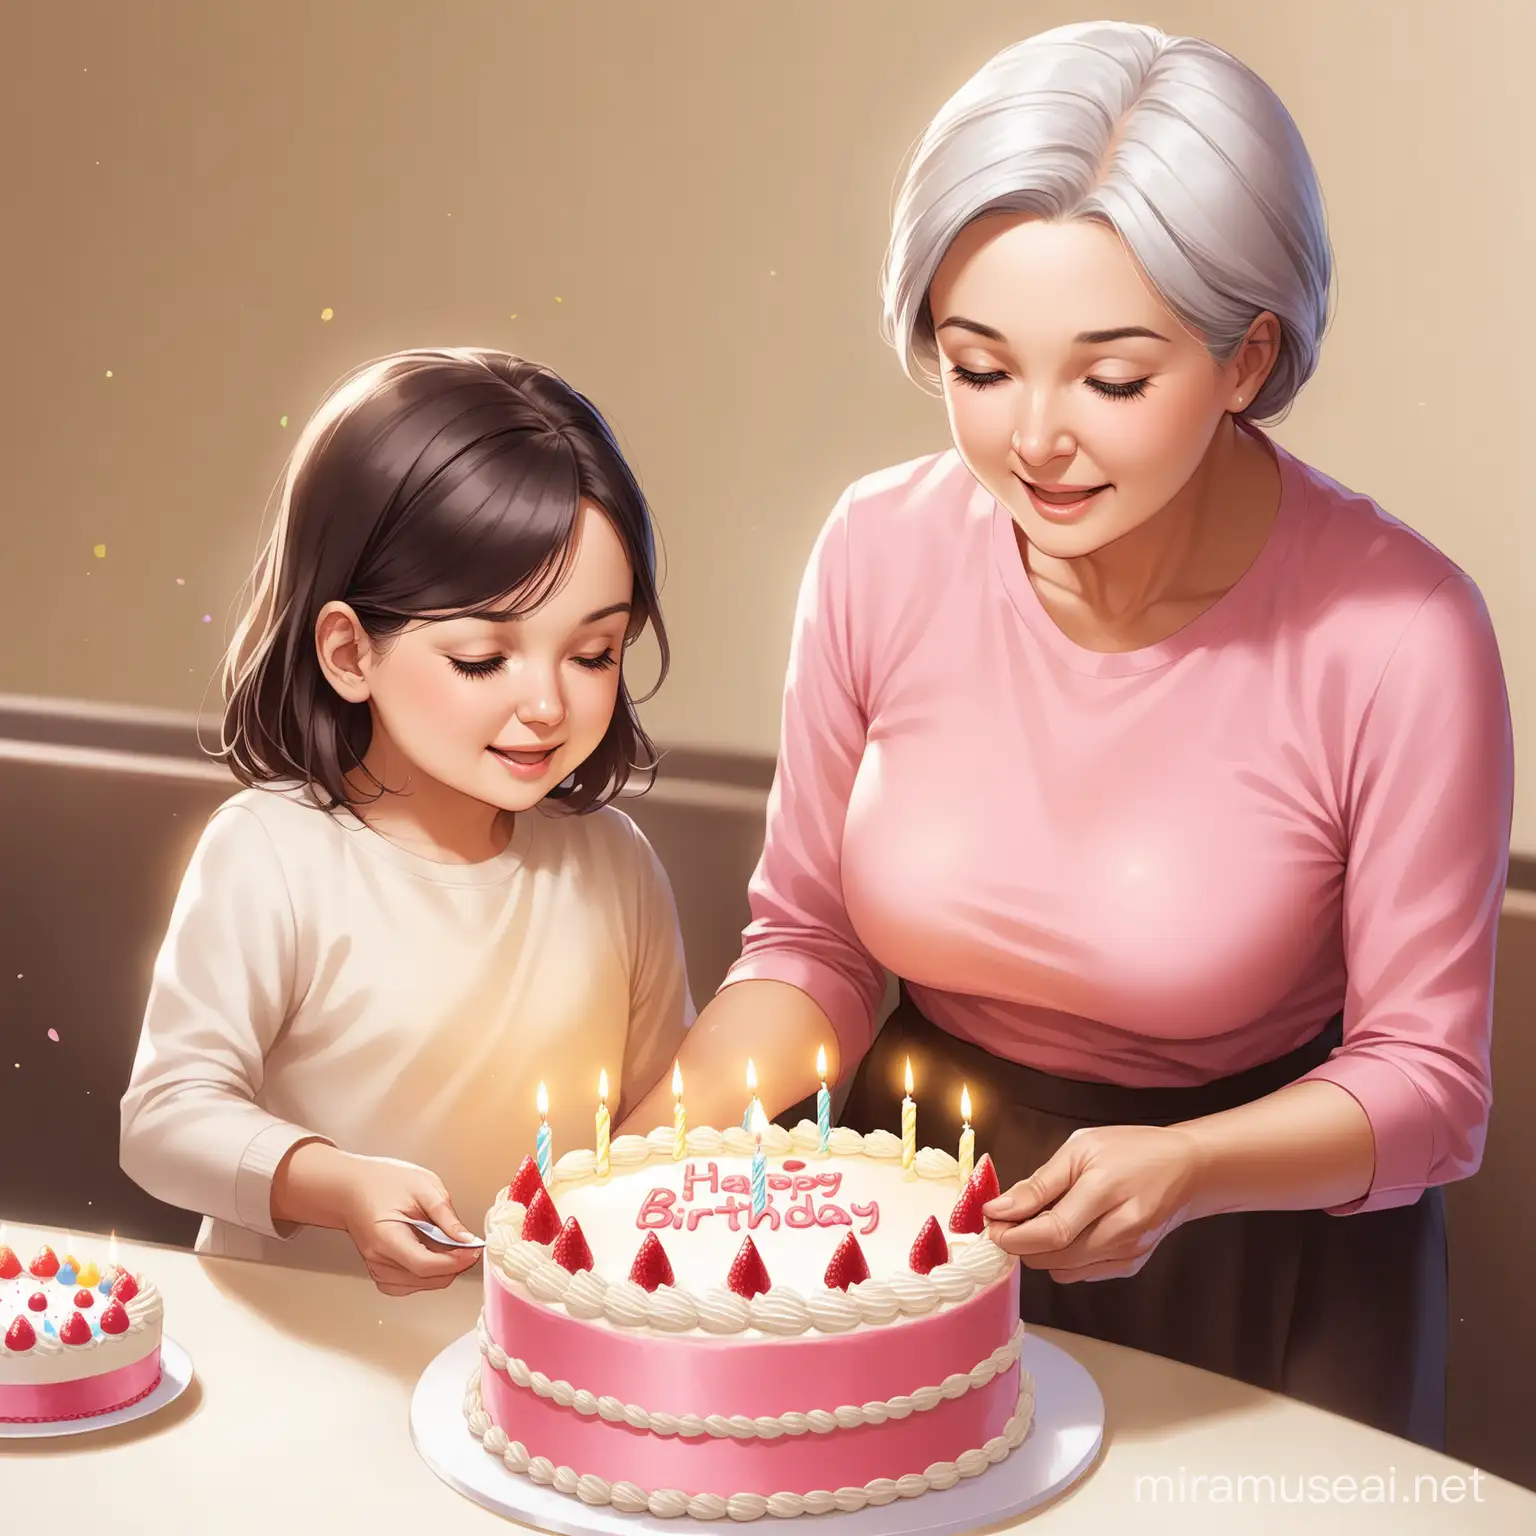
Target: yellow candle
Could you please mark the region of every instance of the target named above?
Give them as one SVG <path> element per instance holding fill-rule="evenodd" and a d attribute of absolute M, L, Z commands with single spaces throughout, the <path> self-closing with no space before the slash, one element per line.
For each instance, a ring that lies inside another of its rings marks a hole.
<path fill-rule="evenodd" d="M 905 1083 L 906 1095 L 902 1103 L 902 1167 L 909 1171 L 914 1170 L 916 1151 L 916 1109 L 913 1097 L 913 1077 L 909 1057 L 905 1067 Z"/>
<path fill-rule="evenodd" d="M 970 1125 L 971 1107 L 967 1086 L 962 1085 L 961 1110 L 963 1126 L 959 1144 L 959 1152 L 960 1178 L 962 1185 L 969 1180 L 973 1170 L 974 1160 L 974 1133 Z"/>
<path fill-rule="evenodd" d="M 679 1063 L 675 1061 L 672 1085 L 675 1100 L 674 1115 L 673 1158 L 679 1161 L 684 1158 L 686 1145 L 686 1118 L 682 1098 L 682 1077 Z"/>
<path fill-rule="evenodd" d="M 606 1101 L 608 1096 L 608 1079 L 605 1068 L 600 1074 L 599 1091 L 600 1102 L 596 1118 L 596 1173 L 599 1178 L 607 1177 L 610 1170 L 610 1120 Z"/>

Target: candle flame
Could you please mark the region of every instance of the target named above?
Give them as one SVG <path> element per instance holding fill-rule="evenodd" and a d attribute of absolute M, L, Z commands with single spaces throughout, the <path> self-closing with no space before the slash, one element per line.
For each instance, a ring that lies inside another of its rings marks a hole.
<path fill-rule="evenodd" d="M 910 1058 L 907 1057 L 905 1067 L 905 1091 L 908 1097 L 912 1096 L 914 1084 Z"/>
<path fill-rule="evenodd" d="M 600 1101 L 605 1103 L 609 1093 L 609 1087 L 608 1076 L 605 1068 L 600 1072 L 599 1087 L 598 1089 Z"/>
<path fill-rule="evenodd" d="M 752 1128 L 755 1135 L 760 1139 L 768 1131 L 769 1123 L 760 1102 L 755 1101 L 753 1106 L 752 1121 Z"/>
<path fill-rule="evenodd" d="M 549 1108 L 549 1102 L 547 1090 L 545 1083 L 541 1081 L 538 1085 L 536 1099 L 538 1113 L 543 1117 L 547 1116 Z"/>
<path fill-rule="evenodd" d="M 675 1061 L 672 1079 L 672 1089 L 674 1096 L 680 1099 L 683 1091 L 683 1086 L 680 1062 Z"/>
<path fill-rule="evenodd" d="M 824 1081 L 827 1074 L 827 1062 L 824 1044 L 818 1048 L 816 1067 L 818 1078 Z"/>
<path fill-rule="evenodd" d="M 758 1087 L 758 1077 L 754 1061 L 749 1057 L 746 1069 L 746 1081 L 749 1094 L 756 1095 Z"/>
<path fill-rule="evenodd" d="M 961 1112 L 963 1121 L 968 1124 L 971 1117 L 971 1103 L 968 1091 L 968 1086 L 963 1085 L 961 1099 Z"/>

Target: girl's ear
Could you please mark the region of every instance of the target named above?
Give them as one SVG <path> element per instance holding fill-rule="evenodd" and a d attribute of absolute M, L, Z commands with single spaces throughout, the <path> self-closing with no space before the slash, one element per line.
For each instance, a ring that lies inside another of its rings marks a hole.
<path fill-rule="evenodd" d="M 353 703 L 366 703 L 371 691 L 365 665 L 372 653 L 366 632 L 352 609 L 345 603 L 333 601 L 323 607 L 316 620 L 315 643 L 319 665 L 329 684 L 342 699 Z"/>

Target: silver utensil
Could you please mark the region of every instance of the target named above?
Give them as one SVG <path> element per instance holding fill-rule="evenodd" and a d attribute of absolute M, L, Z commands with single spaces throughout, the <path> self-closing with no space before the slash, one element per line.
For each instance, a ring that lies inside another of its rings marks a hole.
<path fill-rule="evenodd" d="M 431 1222 L 423 1219 L 401 1218 L 409 1225 L 421 1232 L 435 1243 L 451 1248 L 483 1249 L 486 1245 L 484 1239 L 472 1237 L 466 1240 L 462 1240 L 451 1237 L 439 1227 Z"/>

